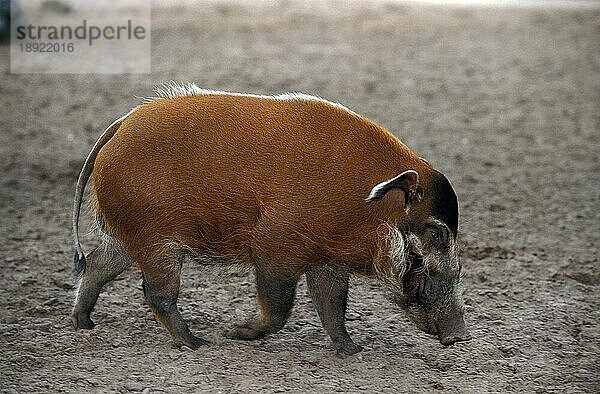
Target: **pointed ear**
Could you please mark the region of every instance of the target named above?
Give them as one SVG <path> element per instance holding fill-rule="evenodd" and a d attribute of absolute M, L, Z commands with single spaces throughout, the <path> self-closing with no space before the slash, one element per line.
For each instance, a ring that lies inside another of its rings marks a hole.
<path fill-rule="evenodd" d="M 404 193 L 404 208 L 407 212 L 412 201 L 421 201 L 423 196 L 423 191 L 419 184 L 419 176 L 417 172 L 413 170 L 408 170 L 395 177 L 375 185 L 366 199 L 367 202 L 378 200 L 384 197 L 387 192 L 393 189 L 401 189 Z"/>

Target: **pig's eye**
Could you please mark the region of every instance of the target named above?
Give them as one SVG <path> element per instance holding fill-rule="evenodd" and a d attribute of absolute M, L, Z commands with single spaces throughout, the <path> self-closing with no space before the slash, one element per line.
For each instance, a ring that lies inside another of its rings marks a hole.
<path fill-rule="evenodd" d="M 427 232 L 429 236 L 433 241 L 437 243 L 441 243 L 446 242 L 447 236 L 447 230 L 441 227 L 438 227 L 431 226 L 427 227 Z"/>

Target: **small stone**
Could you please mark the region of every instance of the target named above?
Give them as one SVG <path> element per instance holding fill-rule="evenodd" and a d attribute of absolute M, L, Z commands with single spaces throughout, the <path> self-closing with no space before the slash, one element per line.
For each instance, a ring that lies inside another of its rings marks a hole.
<path fill-rule="evenodd" d="M 58 304 L 58 300 L 54 297 L 53 297 L 43 302 L 44 307 L 45 306 L 50 306 Z"/>
<path fill-rule="evenodd" d="M 36 279 L 32 278 L 28 278 L 23 280 L 20 282 L 20 285 L 24 287 L 27 286 L 34 284 L 37 282 Z"/>
<path fill-rule="evenodd" d="M 48 332 L 50 331 L 52 327 L 51 323 L 47 322 L 43 323 L 36 323 L 25 326 L 25 328 L 34 330 L 39 331 Z"/>

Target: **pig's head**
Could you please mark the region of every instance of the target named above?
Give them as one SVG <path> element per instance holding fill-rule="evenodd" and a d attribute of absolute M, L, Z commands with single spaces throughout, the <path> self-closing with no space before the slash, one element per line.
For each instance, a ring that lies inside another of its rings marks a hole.
<path fill-rule="evenodd" d="M 391 299 L 404 309 L 411 320 L 423 331 L 438 336 L 442 344 L 449 345 L 459 341 L 469 340 L 470 336 L 465 324 L 461 277 L 461 264 L 457 253 L 458 205 L 456 194 L 445 176 L 435 170 L 431 170 L 421 185 L 417 171 L 408 170 L 393 178 L 376 185 L 366 200 L 373 204 L 384 204 L 388 207 L 399 207 L 401 212 L 392 213 L 396 220 L 386 223 L 380 252 L 381 256 L 374 264 L 379 276 L 387 285 Z"/>

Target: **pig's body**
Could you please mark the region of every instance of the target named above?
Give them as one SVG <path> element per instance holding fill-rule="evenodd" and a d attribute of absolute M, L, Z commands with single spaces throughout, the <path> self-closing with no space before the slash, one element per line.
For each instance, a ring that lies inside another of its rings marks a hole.
<path fill-rule="evenodd" d="M 263 313 L 261 319 L 238 326 L 228 334 L 232 338 L 253 339 L 278 330 L 285 322 L 292 307 L 296 282 L 306 272 L 311 294 L 325 326 L 339 351 L 350 354 L 361 349 L 349 339 L 344 326 L 348 271 L 370 275 L 392 270 L 391 251 L 389 228 L 408 223 L 407 209 L 413 201 L 412 214 L 425 216 L 431 205 L 419 204 L 415 183 L 410 190 L 397 186 L 378 201 L 365 202 L 375 185 L 409 170 L 418 173 L 418 179 L 426 190 L 439 174 L 383 128 L 341 106 L 308 96 L 295 94 L 272 97 L 209 92 L 187 85 L 138 107 L 112 127 L 114 134 L 91 161 L 93 165 L 93 192 L 98 220 L 110 246 L 122 256 L 117 263 L 97 250 L 85 261 L 80 250 L 79 263 L 86 268 L 73 316 L 76 328 L 92 328 L 89 316 L 101 287 L 134 261 L 140 266 L 144 277 L 144 291 L 149 305 L 177 342 L 196 348 L 206 342 L 190 333 L 176 307 L 182 256 L 188 255 L 200 261 L 216 264 L 243 264 L 255 266 L 257 276 L 258 299 Z M 323 291 L 339 292 L 334 303 L 328 301 Z"/>
<path fill-rule="evenodd" d="M 107 230 L 119 238 L 138 260 L 150 258 L 157 253 L 152 244 L 162 245 L 165 240 L 176 241 L 222 262 L 257 264 L 299 275 L 311 266 L 336 261 L 356 270 L 371 272 L 370 262 L 376 250 L 376 230 L 389 213 L 374 205 L 365 204 L 365 198 L 375 184 L 410 168 L 420 162 L 414 154 L 382 128 L 350 112 L 317 100 L 294 99 L 286 100 L 227 95 L 200 95 L 156 100 L 137 109 L 127 118 L 97 157 L 93 174 L 94 195 Z"/>

